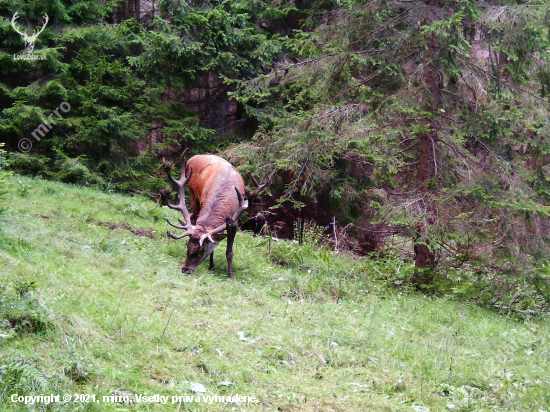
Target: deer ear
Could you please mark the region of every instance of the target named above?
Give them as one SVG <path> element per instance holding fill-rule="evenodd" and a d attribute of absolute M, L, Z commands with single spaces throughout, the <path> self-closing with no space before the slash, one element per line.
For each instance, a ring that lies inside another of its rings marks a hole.
<path fill-rule="evenodd" d="M 212 236 L 215 241 L 218 242 L 226 238 L 227 236 L 227 234 L 217 234 Z"/>

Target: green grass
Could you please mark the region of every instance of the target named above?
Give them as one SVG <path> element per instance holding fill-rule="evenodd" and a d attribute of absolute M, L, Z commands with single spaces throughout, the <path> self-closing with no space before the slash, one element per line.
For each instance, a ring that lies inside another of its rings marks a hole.
<path fill-rule="evenodd" d="M 10 402 L 10 395 L 87 393 L 99 395 L 143 393 L 168 396 L 189 394 L 190 382 L 202 383 L 210 395 L 255 395 L 261 403 L 216 404 L 184 403 L 180 405 L 104 403 L 37 404 L 38 410 L 133 411 L 213 410 L 352 411 L 550 411 L 550 327 L 548 319 L 513 320 L 467 304 L 386 287 L 379 277 L 409 271 L 411 267 L 398 261 L 354 260 L 308 244 L 300 247 L 293 242 L 271 242 L 239 232 L 235 243 L 234 282 L 226 279 L 224 241 L 216 251 L 216 269 L 210 272 L 204 263 L 193 276 L 180 273 L 186 242 L 167 239 L 165 217 L 177 218 L 177 213 L 143 199 L 105 193 L 95 190 L 16 176 L 8 210 L 0 218 L 0 395 L 0 410 L 35 410 Z M 108 229 L 115 224 L 124 224 L 122 229 Z"/>

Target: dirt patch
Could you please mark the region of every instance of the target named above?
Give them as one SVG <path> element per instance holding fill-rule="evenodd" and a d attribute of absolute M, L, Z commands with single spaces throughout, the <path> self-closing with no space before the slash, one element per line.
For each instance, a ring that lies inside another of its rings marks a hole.
<path fill-rule="evenodd" d="M 106 227 L 112 230 L 121 229 L 126 230 L 132 233 L 137 236 L 144 236 L 148 237 L 152 239 L 156 239 L 153 233 L 153 229 L 139 228 L 135 228 L 125 223 L 116 223 L 104 222 L 100 222 L 96 225 Z"/>

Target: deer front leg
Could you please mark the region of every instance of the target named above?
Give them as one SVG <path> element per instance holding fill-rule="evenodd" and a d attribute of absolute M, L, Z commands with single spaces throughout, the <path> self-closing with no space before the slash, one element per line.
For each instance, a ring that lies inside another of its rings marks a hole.
<path fill-rule="evenodd" d="M 237 230 L 237 225 L 229 218 L 226 219 L 227 227 L 226 226 L 227 234 L 227 243 L 226 256 L 228 264 L 228 276 L 231 280 L 233 277 L 233 270 L 232 266 L 233 254 L 233 245 Z"/>
<path fill-rule="evenodd" d="M 200 203 L 197 197 L 194 192 L 190 189 L 189 188 L 190 198 L 191 214 L 190 216 L 191 224 L 195 225 L 201 208 Z"/>
<path fill-rule="evenodd" d="M 212 251 L 212 253 L 210 255 L 210 259 L 209 270 L 213 270 L 214 268 L 214 251 Z"/>

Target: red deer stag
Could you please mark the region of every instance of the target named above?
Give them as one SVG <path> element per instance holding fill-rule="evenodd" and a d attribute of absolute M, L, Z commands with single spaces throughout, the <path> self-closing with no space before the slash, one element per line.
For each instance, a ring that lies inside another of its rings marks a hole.
<path fill-rule="evenodd" d="M 227 237 L 227 245 L 226 254 L 228 265 L 228 278 L 233 278 L 232 262 L 233 258 L 233 245 L 239 216 L 248 206 L 248 200 L 245 196 L 245 189 L 244 182 L 239 172 L 227 161 L 217 156 L 211 155 L 197 155 L 193 157 L 185 164 L 184 160 L 185 150 L 182 156 L 181 180 L 177 180 L 168 173 L 172 181 L 177 185 L 179 193 L 179 204 L 175 205 L 167 204 L 170 208 L 181 211 L 185 222 L 178 219 L 181 225 L 177 225 L 167 221 L 171 226 L 186 231 L 177 237 L 168 231 L 167 236 L 176 239 L 189 238 L 187 245 L 187 256 L 182 268 L 182 273 L 192 273 L 210 255 L 210 270 L 214 267 L 214 249 L 219 241 Z M 190 216 L 185 201 L 185 184 L 189 187 L 192 211 Z M 254 192 L 250 197 L 255 197 L 267 184 L 259 185 L 253 177 L 256 188 Z"/>

